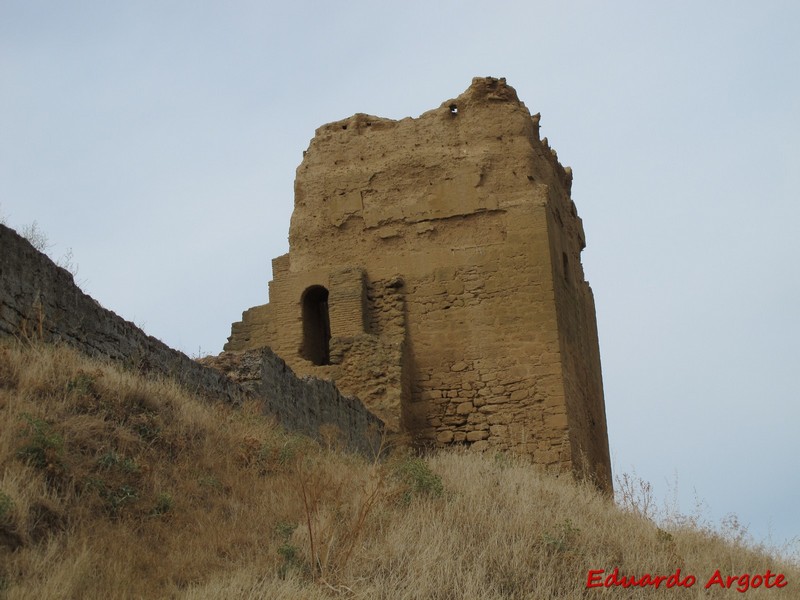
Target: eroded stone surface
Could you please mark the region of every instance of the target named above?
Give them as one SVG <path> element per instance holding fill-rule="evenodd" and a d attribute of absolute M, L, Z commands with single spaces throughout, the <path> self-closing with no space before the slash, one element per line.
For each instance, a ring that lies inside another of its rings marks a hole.
<path fill-rule="evenodd" d="M 295 371 L 333 380 L 344 393 L 356 395 L 392 429 L 409 432 L 418 444 L 470 444 L 477 448 L 527 453 L 539 464 L 589 472 L 604 487 L 610 488 L 610 465 L 593 297 L 582 271 L 580 254 L 585 244 L 582 224 L 570 195 L 572 172 L 561 166 L 546 139 L 539 140 L 539 115 L 532 116 L 504 79 L 476 78 L 463 94 L 420 116 L 397 121 L 361 114 L 319 127 L 297 171 L 289 253 L 274 260 L 269 304 L 249 309 L 234 327 L 225 350 L 236 352 L 270 345 Z"/>

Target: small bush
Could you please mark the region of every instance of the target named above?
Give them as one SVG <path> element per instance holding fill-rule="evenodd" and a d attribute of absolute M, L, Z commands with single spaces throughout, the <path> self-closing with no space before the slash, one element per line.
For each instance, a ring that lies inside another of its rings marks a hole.
<path fill-rule="evenodd" d="M 80 369 L 77 374 L 67 382 L 67 393 L 79 396 L 86 396 L 97 397 L 98 395 L 95 384 L 96 379 L 101 376 L 101 372 L 92 373 L 88 373 Z"/>
<path fill-rule="evenodd" d="M 150 443 L 157 441 L 162 433 L 162 426 L 156 415 L 148 412 L 142 412 L 131 417 L 128 423 L 131 428 L 138 434 L 143 441 Z"/>
<path fill-rule="evenodd" d="M 404 483 L 408 486 L 408 490 L 402 496 L 404 502 L 408 503 L 414 495 L 433 497 L 438 497 L 442 495 L 443 491 L 443 485 L 441 477 L 432 471 L 426 461 L 419 457 L 408 456 L 395 466 L 395 475 Z"/>
<path fill-rule="evenodd" d="M 112 515 L 117 515 L 125 505 L 135 501 L 138 497 L 138 493 L 136 489 L 128 485 L 124 485 L 112 490 L 106 492 L 105 497 Z"/>
<path fill-rule="evenodd" d="M 20 232 L 20 235 L 28 240 L 35 249 L 42 253 L 46 253 L 51 249 L 52 245 L 49 241 L 47 235 L 38 227 L 38 222 L 34 220 L 31 224 L 24 226 Z"/>
<path fill-rule="evenodd" d="M 125 508 L 137 500 L 139 496 L 138 492 L 135 487 L 127 484 L 117 486 L 109 485 L 101 479 L 93 478 L 88 481 L 87 489 L 96 489 L 98 494 L 103 501 L 105 509 L 108 515 L 115 518 L 120 516 Z"/>
<path fill-rule="evenodd" d="M 14 503 L 10 496 L 9 496 L 3 492 L 0 492 L 0 525 L 8 523 L 11 519 L 11 515 L 14 508 Z"/>
<path fill-rule="evenodd" d="M 285 541 L 289 539 L 297 527 L 297 525 L 289 522 L 281 521 L 275 526 L 275 531 L 278 536 Z"/>
<path fill-rule="evenodd" d="M 99 457 L 97 461 L 98 466 L 105 469 L 117 468 L 125 473 L 136 473 L 139 471 L 139 467 L 133 459 L 122 456 L 113 451 L 109 451 Z"/>
<path fill-rule="evenodd" d="M 165 515 L 173 509 L 174 501 L 170 494 L 161 492 L 157 497 L 154 508 L 150 513 L 154 516 L 160 516 Z"/>
<path fill-rule="evenodd" d="M 36 467 L 50 471 L 61 470 L 64 444 L 61 436 L 52 430 L 52 425 L 42 419 L 36 418 L 26 413 L 20 416 L 26 423 L 22 432 L 25 442 L 18 452 L 18 456 Z"/>
<path fill-rule="evenodd" d="M 212 474 L 206 474 L 204 475 L 200 475 L 197 479 L 198 485 L 216 490 L 222 489 L 222 484 L 218 478 Z"/>
<path fill-rule="evenodd" d="M 292 569 L 302 569 L 303 564 L 300 549 L 289 541 L 297 526 L 291 523 L 280 521 L 275 528 L 276 533 L 283 541 L 276 551 L 283 560 L 278 569 L 278 574 L 281 579 L 285 579 Z"/>
<path fill-rule="evenodd" d="M 555 554 L 567 552 L 573 549 L 577 544 L 577 540 L 580 529 L 574 526 L 571 520 L 567 518 L 562 522 L 556 525 L 554 531 L 546 532 L 542 536 L 545 547 L 551 554 Z"/>

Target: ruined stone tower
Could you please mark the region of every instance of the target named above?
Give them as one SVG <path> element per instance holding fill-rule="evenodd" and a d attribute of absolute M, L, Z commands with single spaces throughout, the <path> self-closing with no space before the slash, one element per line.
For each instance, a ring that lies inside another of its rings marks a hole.
<path fill-rule="evenodd" d="M 539 140 L 538 114 L 533 117 L 504 79 L 476 78 L 463 94 L 420 116 L 397 121 L 363 114 L 319 127 L 297 171 L 289 253 L 273 260 L 273 279 L 269 284 L 269 303 L 249 309 L 234 326 L 225 350 L 233 352 L 269 346 L 298 373 L 333 380 L 344 393 L 357 396 L 393 430 L 407 431 L 418 444 L 441 445 L 460 443 L 476 448 L 527 453 L 539 464 L 589 472 L 602 487 L 610 488 L 610 465 L 594 304 L 591 290 L 583 275 L 580 254 L 585 245 L 583 228 L 570 195 L 572 171 L 561 166 L 546 139 Z"/>

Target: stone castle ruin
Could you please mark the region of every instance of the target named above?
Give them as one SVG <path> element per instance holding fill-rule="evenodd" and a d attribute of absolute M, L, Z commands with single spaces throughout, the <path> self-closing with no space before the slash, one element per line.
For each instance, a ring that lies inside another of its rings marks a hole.
<path fill-rule="evenodd" d="M 465 444 L 471 448 L 529 454 L 537 464 L 589 474 L 602 487 L 611 489 L 611 474 L 594 303 L 579 257 L 586 244 L 582 224 L 570 195 L 572 176 L 539 133 L 539 115 L 532 116 L 504 79 L 476 78 L 463 94 L 418 117 L 393 120 L 362 114 L 318 128 L 297 172 L 288 253 L 273 260 L 268 304 L 250 308 L 233 327 L 224 356 L 270 346 L 298 374 L 330 380 L 345 394 L 357 397 L 393 431 L 408 433 L 417 445 Z"/>

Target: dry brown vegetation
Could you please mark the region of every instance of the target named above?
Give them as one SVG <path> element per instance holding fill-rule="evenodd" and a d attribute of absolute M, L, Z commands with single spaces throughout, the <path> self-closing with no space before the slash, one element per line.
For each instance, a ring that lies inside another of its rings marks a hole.
<path fill-rule="evenodd" d="M 716 568 L 727 574 L 783 572 L 790 583 L 786 588 L 749 590 L 746 597 L 797 598 L 800 566 L 747 545 L 740 535 L 725 537 L 690 523 L 677 524 L 667 532 L 632 510 L 623 511 L 592 488 L 537 471 L 521 459 L 464 452 L 447 452 L 422 459 L 397 450 L 382 462 L 349 455 L 335 448 L 334 434 L 328 448 L 278 429 L 251 404 L 237 408 L 198 401 L 169 381 L 151 380 L 87 359 L 67 349 L 33 345 L 0 345 L 0 584 L 7 598 L 249 598 L 300 599 L 347 598 L 396 599 L 660 597 L 738 598 L 736 590 L 701 589 Z M 587 570 L 618 568 L 624 574 L 671 574 L 677 568 L 698 576 L 693 589 L 586 589 Z"/>

